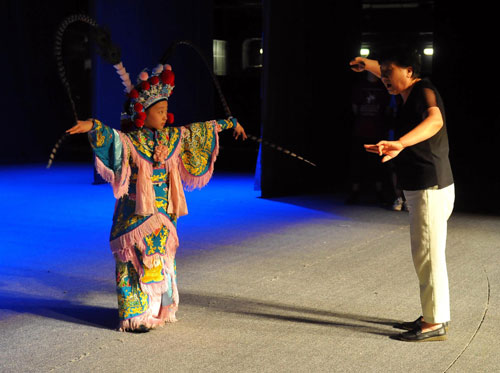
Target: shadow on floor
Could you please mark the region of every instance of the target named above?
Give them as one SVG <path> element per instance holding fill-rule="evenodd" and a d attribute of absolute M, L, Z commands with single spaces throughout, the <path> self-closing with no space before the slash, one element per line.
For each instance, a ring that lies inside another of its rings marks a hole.
<path fill-rule="evenodd" d="M 253 299 L 215 294 L 202 294 L 190 292 L 181 292 L 181 304 L 210 309 L 215 311 L 236 314 L 248 317 L 280 321 L 292 323 L 299 323 L 346 329 L 350 331 L 393 337 L 395 333 L 393 326 L 401 320 L 389 319 L 351 313 L 337 312 L 273 302 L 265 302 Z M 116 308 L 84 305 L 65 300 L 44 299 L 40 298 L 7 296 L 0 292 L 0 300 L 1 308 L 20 314 L 27 313 L 47 318 L 105 329 L 114 330 L 118 324 L 118 313 Z"/>
<path fill-rule="evenodd" d="M 312 308 L 272 302 L 263 302 L 258 300 L 217 294 L 204 294 L 189 292 L 181 292 L 181 304 L 187 304 L 192 306 L 213 309 L 214 311 L 230 313 L 251 317 L 288 322 L 321 325 L 329 327 L 343 328 L 351 331 L 388 336 L 393 336 L 395 333 L 392 327 L 402 321 L 342 312 L 328 311 Z"/>
<path fill-rule="evenodd" d="M 118 322 L 118 313 L 116 308 L 110 308 L 98 306 L 93 306 L 80 304 L 66 300 L 58 300 L 46 298 L 26 297 L 17 297 L 0 293 L 0 309 L 10 311 L 15 314 L 30 314 L 47 318 L 105 329 L 116 329 Z"/>

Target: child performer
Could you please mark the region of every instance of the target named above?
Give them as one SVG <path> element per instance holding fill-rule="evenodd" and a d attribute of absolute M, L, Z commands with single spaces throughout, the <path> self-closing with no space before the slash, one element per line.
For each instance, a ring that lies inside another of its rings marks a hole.
<path fill-rule="evenodd" d="M 95 155 L 96 169 L 105 180 L 111 183 L 116 201 L 110 237 L 110 246 L 116 260 L 116 274 L 120 331 L 147 331 L 168 322 L 174 322 L 179 300 L 177 287 L 175 254 L 178 244 L 176 228 L 177 218 L 188 213 L 183 188 L 191 189 L 204 187 L 211 177 L 218 150 L 218 131 L 234 128 L 234 138 L 247 138 L 244 130 L 235 118 L 195 123 L 182 127 L 164 126 L 173 121 L 173 116 L 168 111 L 168 99 L 174 86 L 175 77 L 169 65 L 159 65 L 153 69 L 151 76 L 144 70 L 139 76 L 138 84 L 133 88 L 121 64 L 116 66 L 128 93 L 128 99 L 125 104 L 129 117 L 122 121 L 122 131 L 115 130 L 94 119 L 79 122 L 66 132 L 70 134 L 87 133 Z"/>
<path fill-rule="evenodd" d="M 401 95 L 403 104 L 398 112 L 395 130 L 396 141 L 380 141 L 376 144 L 365 144 L 366 151 L 382 155 L 382 163 L 394 159 L 398 185 L 403 191 L 409 206 L 411 247 L 414 266 L 419 280 L 422 315 L 412 322 L 405 322 L 398 326 L 409 331 L 400 334 L 400 339 L 413 342 L 446 340 L 450 313 L 449 288 L 445 253 L 446 247 L 447 221 L 452 212 L 454 203 L 454 182 L 448 154 L 449 149 L 444 106 L 438 91 L 430 81 L 419 77 L 420 64 L 418 55 L 410 51 L 395 50 L 386 54 L 379 65 L 379 61 L 357 57 L 350 64 L 354 71 L 366 70 L 380 78 L 391 95 Z"/>

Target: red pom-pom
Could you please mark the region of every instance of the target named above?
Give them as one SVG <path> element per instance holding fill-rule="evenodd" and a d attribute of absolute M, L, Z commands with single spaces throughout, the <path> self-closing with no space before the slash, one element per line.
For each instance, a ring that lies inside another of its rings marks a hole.
<path fill-rule="evenodd" d="M 159 83 L 159 79 L 158 76 L 154 76 L 148 81 L 153 85 L 155 85 Z"/>
<path fill-rule="evenodd" d="M 146 113 L 144 112 L 139 112 L 138 114 L 137 112 L 137 117 L 135 117 L 139 120 L 144 121 L 146 117 Z"/>
<path fill-rule="evenodd" d="M 169 124 L 173 124 L 174 122 L 174 114 L 169 112 L 168 114 L 167 112 L 167 123 Z"/>
<path fill-rule="evenodd" d="M 173 72 L 170 70 L 164 70 L 161 74 L 161 79 L 164 84 L 173 85 L 175 80 L 175 76 Z"/>
<path fill-rule="evenodd" d="M 135 119 L 134 122 L 135 126 L 139 128 L 143 127 L 144 126 L 144 122 L 143 120 Z"/>
<path fill-rule="evenodd" d="M 165 70 L 161 73 L 160 78 L 163 84 L 166 84 L 167 77 L 166 74 L 166 70 Z"/>
<path fill-rule="evenodd" d="M 150 84 L 146 81 L 147 82 L 142 82 L 141 84 L 141 88 L 144 90 L 149 90 L 150 88 Z"/>
<path fill-rule="evenodd" d="M 137 102 L 136 104 L 135 102 L 134 109 L 137 112 L 141 112 L 143 109 L 143 105 L 141 103 Z"/>
<path fill-rule="evenodd" d="M 132 89 L 129 93 L 129 97 L 132 99 L 135 99 L 139 97 L 139 94 L 137 90 L 136 89 Z"/>

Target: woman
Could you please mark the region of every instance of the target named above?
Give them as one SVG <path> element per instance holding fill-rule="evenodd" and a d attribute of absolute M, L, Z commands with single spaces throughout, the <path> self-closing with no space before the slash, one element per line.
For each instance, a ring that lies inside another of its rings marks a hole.
<path fill-rule="evenodd" d="M 398 185 L 404 192 L 409 208 L 412 257 L 420 285 L 420 296 L 423 314 L 413 322 L 405 322 L 398 326 L 409 331 L 400 334 L 401 339 L 407 341 L 430 341 L 447 339 L 448 324 L 450 319 L 449 292 L 445 252 L 446 248 L 447 221 L 452 212 L 454 201 L 454 185 L 452 172 L 448 156 L 449 150 L 444 108 L 442 100 L 437 90 L 429 80 L 419 78 L 420 66 L 418 53 L 406 51 L 394 50 L 385 54 L 384 58 L 380 61 L 357 57 L 349 63 L 355 72 L 368 71 L 381 79 L 390 94 L 402 96 L 402 105 L 398 112 L 395 131 L 396 141 L 381 140 L 376 144 L 366 144 L 365 149 L 369 152 L 381 155 L 383 163 L 394 159 Z"/>

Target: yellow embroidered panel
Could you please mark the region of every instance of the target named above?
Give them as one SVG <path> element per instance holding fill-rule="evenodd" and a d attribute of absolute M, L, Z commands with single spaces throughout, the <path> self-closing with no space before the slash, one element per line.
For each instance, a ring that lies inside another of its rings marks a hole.
<path fill-rule="evenodd" d="M 156 230 L 150 234 L 144 237 L 144 241 L 146 248 L 144 254 L 147 256 L 151 256 L 157 254 L 162 255 L 162 256 L 166 254 L 166 245 L 169 234 L 169 230 L 166 226 L 162 226 L 162 227 Z"/>
<path fill-rule="evenodd" d="M 214 125 L 210 122 L 202 122 L 198 123 L 194 123 L 188 127 L 185 135 L 182 140 L 181 159 L 186 170 L 191 174 L 195 176 L 200 176 L 205 174 L 209 169 L 211 162 L 212 155 L 216 145 L 216 137 Z"/>
<path fill-rule="evenodd" d="M 130 262 L 125 263 L 118 261 L 116 263 L 116 272 L 117 292 L 118 304 L 119 318 L 123 320 L 138 316 L 146 312 L 149 306 L 147 294 L 142 291 L 140 287 L 138 274 Z"/>

